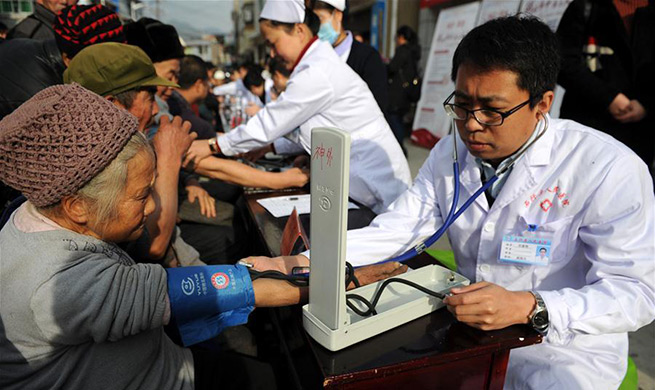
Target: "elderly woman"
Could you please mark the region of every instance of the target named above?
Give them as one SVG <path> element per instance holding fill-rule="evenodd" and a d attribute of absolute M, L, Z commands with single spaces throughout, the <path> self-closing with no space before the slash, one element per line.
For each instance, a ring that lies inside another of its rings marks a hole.
<path fill-rule="evenodd" d="M 0 387 L 7 389 L 44 388 L 88 389 L 187 389 L 213 387 L 249 387 L 248 380 L 265 378 L 266 374 L 246 375 L 234 369 L 234 361 L 183 348 L 173 343 L 162 328 L 173 317 L 185 345 L 213 336 L 223 327 L 244 322 L 253 307 L 299 303 L 303 291 L 285 282 L 262 279 L 251 282 L 243 266 L 192 267 L 166 270 L 159 265 L 135 263 L 116 243 L 133 240 L 141 234 L 147 216 L 155 208 L 151 193 L 155 175 L 155 156 L 144 136 L 138 132 L 136 117 L 74 83 L 73 85 L 51 87 L 40 92 L 0 122 L 0 180 L 24 193 L 28 200 L 11 217 L 0 233 Z"/>

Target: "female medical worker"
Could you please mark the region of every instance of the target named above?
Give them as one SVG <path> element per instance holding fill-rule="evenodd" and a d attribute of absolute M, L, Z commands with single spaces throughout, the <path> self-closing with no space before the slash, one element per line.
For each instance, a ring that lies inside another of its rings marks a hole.
<path fill-rule="evenodd" d="M 407 162 L 370 90 L 358 75 L 341 60 L 328 43 L 318 40 L 315 36 L 319 24 L 316 16 L 311 12 L 306 12 L 303 0 L 283 1 L 268 0 L 261 13 L 260 26 L 263 36 L 271 47 L 271 55 L 283 59 L 292 72 L 286 90 L 277 100 L 258 112 L 248 123 L 214 139 L 194 143 L 189 151 L 185 162 L 202 159 L 214 152 L 230 156 L 264 146 L 275 140 L 276 153 L 288 153 L 300 147 L 310 154 L 311 142 L 311 129 L 317 127 L 335 127 L 350 133 L 352 140 L 350 162 L 350 197 L 379 213 L 409 187 L 410 174 Z M 294 145 L 286 139 L 276 140 L 294 131 L 298 126 L 300 131 Z"/>
<path fill-rule="evenodd" d="M 352 33 L 344 29 L 344 22 L 346 18 L 347 10 L 345 0 L 318 0 L 313 2 L 313 11 L 318 17 L 321 23 L 318 34 L 318 38 L 331 44 L 339 57 L 351 67 L 366 83 L 382 111 L 386 114 L 389 107 L 387 70 L 378 51 L 370 45 L 363 44 L 355 40 Z"/>

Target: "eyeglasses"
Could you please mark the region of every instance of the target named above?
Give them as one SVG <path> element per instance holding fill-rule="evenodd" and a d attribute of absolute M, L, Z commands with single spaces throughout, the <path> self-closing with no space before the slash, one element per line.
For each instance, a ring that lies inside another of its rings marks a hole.
<path fill-rule="evenodd" d="M 530 99 L 529 99 L 509 110 L 504 112 L 492 109 L 480 109 L 470 110 L 459 105 L 449 102 L 455 94 L 453 91 L 443 103 L 444 109 L 448 116 L 456 120 L 467 120 L 469 115 L 472 115 L 476 120 L 476 121 L 482 125 L 493 126 L 498 126 L 502 125 L 505 119 L 522 108 L 530 102 Z"/>

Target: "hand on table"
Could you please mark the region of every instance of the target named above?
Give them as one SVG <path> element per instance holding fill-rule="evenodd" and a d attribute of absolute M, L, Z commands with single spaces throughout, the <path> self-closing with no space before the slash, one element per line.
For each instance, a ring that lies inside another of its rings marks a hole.
<path fill-rule="evenodd" d="M 513 292 L 493 283 L 485 282 L 478 282 L 465 287 L 451 289 L 452 295 L 444 299 L 447 309 L 460 321 L 470 326 L 483 330 L 492 330 L 501 329 L 516 324 L 527 324 L 536 303 L 534 297 L 530 292 L 524 291 Z"/>
<path fill-rule="evenodd" d="M 285 177 L 285 181 L 289 187 L 302 187 L 309 182 L 310 175 L 309 174 L 309 170 L 305 169 L 293 168 L 289 169 L 279 174 Z"/>

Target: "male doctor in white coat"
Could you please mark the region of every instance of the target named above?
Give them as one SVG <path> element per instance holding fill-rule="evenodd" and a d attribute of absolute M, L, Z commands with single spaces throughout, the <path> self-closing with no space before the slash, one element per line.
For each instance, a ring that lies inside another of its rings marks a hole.
<path fill-rule="evenodd" d="M 653 183 L 643 162 L 627 147 L 605 134 L 572 121 L 549 119 L 547 113 L 551 105 L 560 62 L 557 39 L 546 25 L 534 18 L 513 17 L 494 20 L 472 30 L 459 44 L 453 60 L 454 93 L 444 105 L 457 126 L 457 143 L 462 167 L 459 206 L 515 156 L 517 162 L 449 228 L 448 234 L 457 262 L 458 272 L 471 280 L 471 286 L 453 289 L 445 304 L 458 320 L 485 331 L 517 324 L 529 324 L 544 335 L 544 343 L 511 351 L 505 385 L 506 389 L 617 389 L 627 372 L 628 333 L 653 321 L 655 314 L 655 236 Z M 452 167 L 453 143 L 449 136 L 436 145 L 412 186 L 391 205 L 388 212 L 378 216 L 369 227 L 348 232 L 347 260 L 355 266 L 372 263 L 397 255 L 417 245 L 439 228 L 450 208 L 454 189 Z M 504 251 L 514 239 L 533 249 L 550 245 L 548 262 L 524 260 L 518 252 Z M 286 258 L 250 258 L 257 268 L 287 270 L 296 265 L 309 263 L 305 256 Z"/>

